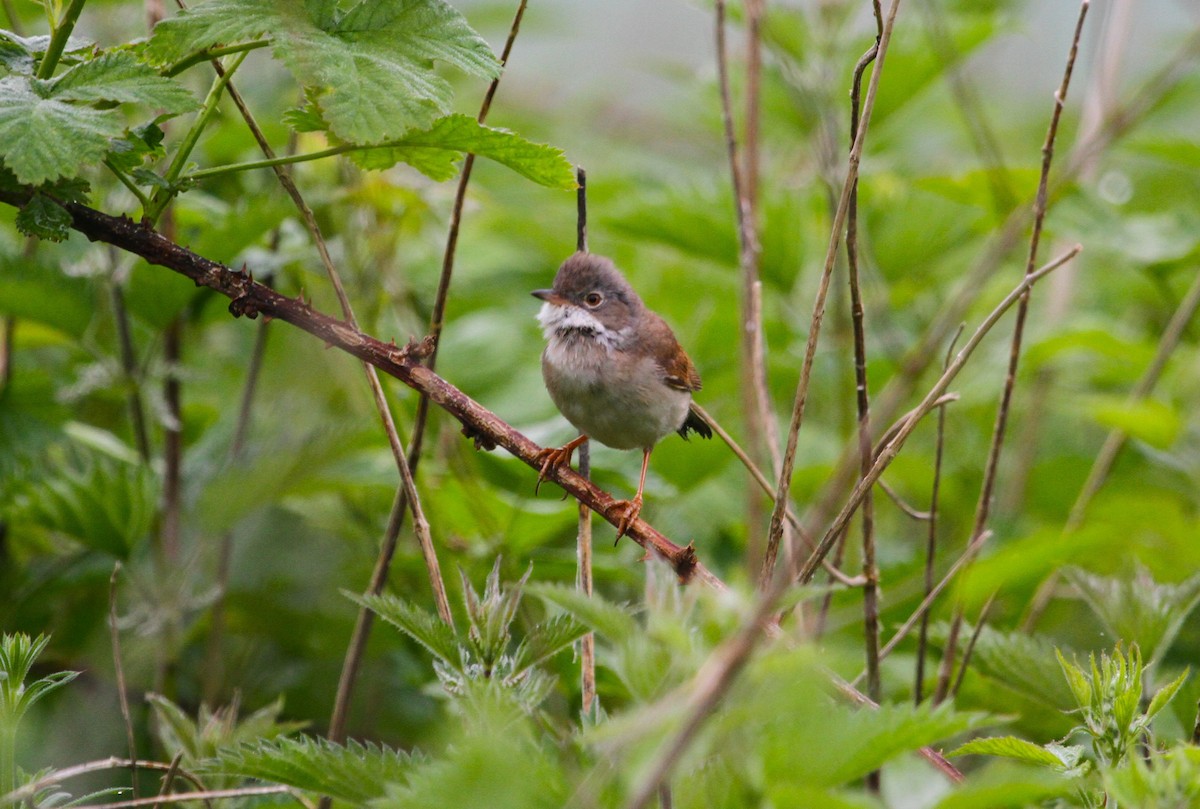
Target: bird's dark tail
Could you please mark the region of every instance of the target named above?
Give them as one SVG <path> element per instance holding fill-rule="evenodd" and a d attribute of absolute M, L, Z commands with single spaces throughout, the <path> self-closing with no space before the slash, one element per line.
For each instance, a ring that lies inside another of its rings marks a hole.
<path fill-rule="evenodd" d="M 682 426 L 678 429 L 678 433 L 686 440 L 689 438 L 688 431 L 693 431 L 705 439 L 710 439 L 713 434 L 711 427 L 697 411 L 694 406 L 689 409 L 687 417 Z"/>

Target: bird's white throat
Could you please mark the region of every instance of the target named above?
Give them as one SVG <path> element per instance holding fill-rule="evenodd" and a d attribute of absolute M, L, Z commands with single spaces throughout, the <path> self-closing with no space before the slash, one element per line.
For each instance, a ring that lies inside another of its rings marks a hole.
<path fill-rule="evenodd" d="M 581 307 L 569 305 L 557 305 L 545 302 L 536 316 L 542 328 L 545 339 L 553 345 L 557 341 L 590 333 L 599 344 L 608 349 L 618 348 L 632 330 L 628 328 L 614 330 L 609 328 L 591 313 Z"/>

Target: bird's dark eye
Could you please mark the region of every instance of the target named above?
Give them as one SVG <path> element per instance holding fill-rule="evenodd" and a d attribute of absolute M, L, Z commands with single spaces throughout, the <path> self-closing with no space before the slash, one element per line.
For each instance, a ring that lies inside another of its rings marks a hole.
<path fill-rule="evenodd" d="M 584 301 L 590 307 L 594 308 L 598 306 L 603 302 L 603 296 L 598 292 L 591 292 L 585 296 Z"/>

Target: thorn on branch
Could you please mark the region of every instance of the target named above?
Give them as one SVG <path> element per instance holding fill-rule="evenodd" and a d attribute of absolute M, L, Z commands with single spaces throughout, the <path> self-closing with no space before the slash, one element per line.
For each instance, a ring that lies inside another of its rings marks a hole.
<path fill-rule="evenodd" d="M 490 437 L 485 435 L 469 425 L 464 424 L 461 432 L 464 436 L 473 441 L 476 450 L 491 451 L 497 448 L 497 443 Z"/>
<path fill-rule="evenodd" d="M 256 319 L 259 313 L 259 309 L 257 304 L 249 294 L 243 293 L 237 297 L 233 298 L 228 307 L 228 311 L 235 317 L 247 316 L 250 319 Z"/>

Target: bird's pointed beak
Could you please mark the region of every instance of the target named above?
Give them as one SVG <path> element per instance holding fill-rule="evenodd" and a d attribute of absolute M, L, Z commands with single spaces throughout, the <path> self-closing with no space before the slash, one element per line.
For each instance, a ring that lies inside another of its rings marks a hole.
<path fill-rule="evenodd" d="M 542 289 L 530 292 L 533 296 L 553 305 L 562 306 L 567 305 L 567 301 L 551 289 Z"/>

